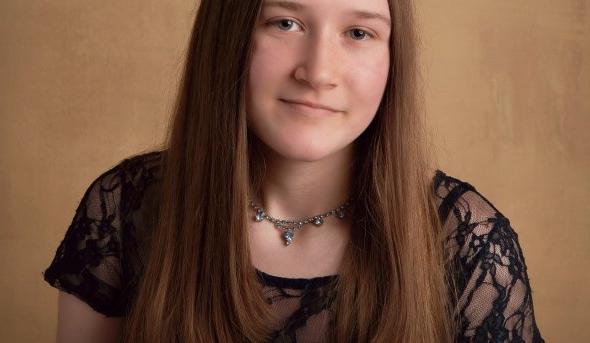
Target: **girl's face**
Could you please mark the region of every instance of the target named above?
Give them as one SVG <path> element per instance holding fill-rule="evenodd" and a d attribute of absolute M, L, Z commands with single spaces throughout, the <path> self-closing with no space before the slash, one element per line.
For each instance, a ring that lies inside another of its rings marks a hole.
<path fill-rule="evenodd" d="M 253 35 L 254 47 L 247 86 L 247 111 L 248 125 L 258 138 L 279 155 L 293 160 L 312 161 L 321 159 L 347 147 L 366 129 L 374 117 L 382 97 L 389 72 L 389 40 L 391 28 L 388 0 L 299 0 L 293 1 L 265 0 L 261 14 Z"/>

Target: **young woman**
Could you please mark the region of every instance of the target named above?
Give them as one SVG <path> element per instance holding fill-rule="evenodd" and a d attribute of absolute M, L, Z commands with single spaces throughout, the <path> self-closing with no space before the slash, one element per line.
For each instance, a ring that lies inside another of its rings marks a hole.
<path fill-rule="evenodd" d="M 416 32 L 410 0 L 264 0 L 203 0 L 197 13 L 170 135 L 163 149 L 131 156 L 98 177 L 89 187 L 44 279 L 60 290 L 58 341 L 195 342 L 453 342 L 543 342 L 535 322 L 530 286 L 521 249 L 508 219 L 471 185 L 434 168 L 424 139 L 416 57 Z"/>

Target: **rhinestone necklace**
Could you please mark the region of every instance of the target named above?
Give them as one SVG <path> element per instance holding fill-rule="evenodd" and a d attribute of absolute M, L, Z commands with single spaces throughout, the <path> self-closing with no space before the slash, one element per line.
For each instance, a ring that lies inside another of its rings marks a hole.
<path fill-rule="evenodd" d="M 321 226 L 324 222 L 324 218 L 333 215 L 340 219 L 345 218 L 345 210 L 349 207 L 351 198 L 341 205 L 324 213 L 309 217 L 305 217 L 297 219 L 288 220 L 275 218 L 266 213 L 265 209 L 256 206 L 254 202 L 250 199 L 250 205 L 255 211 L 254 221 L 260 222 L 266 219 L 274 224 L 276 228 L 282 231 L 281 235 L 286 246 L 290 245 L 293 241 L 295 233 L 295 230 L 302 230 L 305 225 L 312 223 L 316 226 Z"/>

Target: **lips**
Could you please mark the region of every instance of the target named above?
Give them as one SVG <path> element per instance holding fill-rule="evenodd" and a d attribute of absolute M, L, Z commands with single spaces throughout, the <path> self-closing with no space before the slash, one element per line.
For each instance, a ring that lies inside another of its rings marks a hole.
<path fill-rule="evenodd" d="M 309 108 L 326 110 L 334 112 L 342 112 L 338 110 L 328 106 L 308 101 L 304 100 L 288 99 L 280 99 L 280 100 L 288 103 L 301 105 L 309 107 Z"/>

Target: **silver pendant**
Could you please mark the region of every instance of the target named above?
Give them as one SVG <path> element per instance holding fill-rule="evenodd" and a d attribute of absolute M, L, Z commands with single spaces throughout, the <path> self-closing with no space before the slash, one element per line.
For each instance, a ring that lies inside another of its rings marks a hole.
<path fill-rule="evenodd" d="M 282 237 L 284 240 L 284 244 L 287 246 L 291 244 L 293 240 L 294 236 L 294 229 L 292 228 L 287 228 L 283 230 Z"/>
<path fill-rule="evenodd" d="M 277 229 L 282 230 L 281 235 L 285 246 L 289 246 L 293 243 L 295 231 L 297 229 L 302 229 L 305 225 L 313 223 L 316 226 L 321 226 L 324 222 L 324 218 L 333 215 L 342 220 L 345 216 L 346 209 L 349 205 L 350 198 L 348 201 L 336 208 L 322 214 L 319 214 L 315 216 L 302 218 L 295 220 L 283 220 L 275 218 L 269 215 L 261 208 L 257 207 L 251 199 L 249 205 L 254 208 L 256 211 L 254 218 L 256 222 L 260 222 L 266 219 L 274 224 Z"/>
<path fill-rule="evenodd" d="M 317 217 L 315 217 L 313 223 L 314 225 L 319 226 L 323 224 L 324 222 L 324 220 L 319 216 Z"/>
<path fill-rule="evenodd" d="M 262 222 L 260 221 L 264 220 L 264 218 L 265 214 L 263 210 L 259 209 L 258 209 L 256 214 L 255 216 L 255 220 L 258 222 Z"/>

